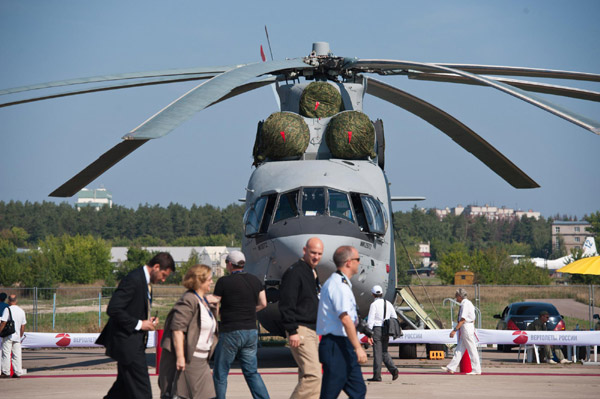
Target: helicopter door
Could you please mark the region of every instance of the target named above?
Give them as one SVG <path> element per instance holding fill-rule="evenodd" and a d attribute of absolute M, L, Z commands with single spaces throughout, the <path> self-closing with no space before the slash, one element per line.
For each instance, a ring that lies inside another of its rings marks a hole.
<path fill-rule="evenodd" d="M 370 196 L 363 195 L 361 197 L 361 201 L 364 209 L 367 222 L 369 227 L 369 232 L 380 235 L 384 235 L 386 231 L 387 224 L 385 219 L 385 212 L 379 201 L 374 198 Z"/>

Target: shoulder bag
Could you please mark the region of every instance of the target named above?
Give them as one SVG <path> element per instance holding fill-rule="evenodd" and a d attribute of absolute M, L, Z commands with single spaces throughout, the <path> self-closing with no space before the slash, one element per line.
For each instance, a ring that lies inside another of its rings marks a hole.
<path fill-rule="evenodd" d="M 5 325 L 3 329 L 0 333 L 0 337 L 7 337 L 15 333 L 16 332 L 15 328 L 15 324 L 13 319 L 12 317 L 12 313 L 10 309 L 10 307 L 8 307 L 9 315 L 9 319 L 7 320 Z"/>

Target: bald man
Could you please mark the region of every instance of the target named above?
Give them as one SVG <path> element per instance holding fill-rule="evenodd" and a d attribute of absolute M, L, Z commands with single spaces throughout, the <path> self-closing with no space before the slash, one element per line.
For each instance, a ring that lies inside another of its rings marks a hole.
<path fill-rule="evenodd" d="M 287 269 L 282 278 L 280 286 L 280 296 L 279 308 L 291 351 L 299 369 L 298 376 L 298 383 L 290 398 L 294 399 L 315 398 L 319 396 L 321 385 L 321 367 L 318 354 L 318 338 L 316 332 L 316 322 L 319 299 L 320 285 L 316 270 L 323 254 L 324 244 L 317 236 L 308 240 L 303 250 L 303 257 Z"/>

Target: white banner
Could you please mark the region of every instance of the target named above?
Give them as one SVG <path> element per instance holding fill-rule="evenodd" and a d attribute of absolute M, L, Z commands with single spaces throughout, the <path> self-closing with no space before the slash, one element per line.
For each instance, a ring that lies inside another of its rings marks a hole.
<path fill-rule="evenodd" d="M 600 345 L 600 331 L 562 331 L 558 332 L 552 331 L 523 331 L 501 330 L 476 329 L 475 333 L 480 345 L 494 344 L 504 344 L 521 345 L 519 344 L 554 345 L 593 346 Z M 441 330 L 403 330 L 404 335 L 397 339 L 390 339 L 390 343 L 419 343 L 442 344 L 457 344 L 458 332 L 452 340 L 449 335 L 452 330 L 448 329 Z M 361 334 L 359 336 L 361 342 L 366 343 L 366 337 Z"/>
<path fill-rule="evenodd" d="M 521 344 L 591 346 L 600 345 L 600 331 L 563 331 L 559 332 L 549 331 L 544 332 L 530 331 L 496 330 L 476 329 L 476 335 L 480 345 L 492 344 L 517 345 Z M 34 333 L 26 332 L 22 340 L 22 348 L 31 348 L 74 347 L 98 347 L 95 342 L 99 335 L 98 333 L 91 334 L 79 333 Z M 449 338 L 450 328 L 441 330 L 403 330 L 404 335 L 397 339 L 390 339 L 390 343 L 419 343 L 442 344 L 457 344 L 457 334 L 453 339 Z M 155 334 L 149 334 L 147 347 L 155 347 Z M 366 343 L 367 339 L 364 335 L 358 334 L 361 342 Z"/>
<path fill-rule="evenodd" d="M 63 347 L 67 348 L 80 347 L 102 347 L 99 345 L 94 344 L 100 333 L 41 333 L 25 332 L 21 342 L 23 348 L 46 348 Z M 148 336 L 148 340 L 147 347 L 154 347 L 155 343 L 155 334 L 150 333 Z"/>

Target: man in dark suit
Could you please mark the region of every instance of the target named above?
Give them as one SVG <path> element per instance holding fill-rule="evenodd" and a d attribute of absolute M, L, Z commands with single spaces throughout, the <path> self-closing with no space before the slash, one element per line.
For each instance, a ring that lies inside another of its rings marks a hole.
<path fill-rule="evenodd" d="M 152 258 L 146 265 L 132 271 L 120 282 L 109 303 L 107 310 L 110 319 L 95 343 L 106 347 L 106 355 L 117 361 L 118 373 L 116 381 L 105 397 L 109 399 L 124 398 L 152 399 L 152 394 L 145 353 L 148 331 L 154 331 L 158 321 L 158 317 L 150 317 L 151 296 L 151 284 L 163 282 L 175 268 L 173 258 L 169 253 L 161 252 Z"/>

